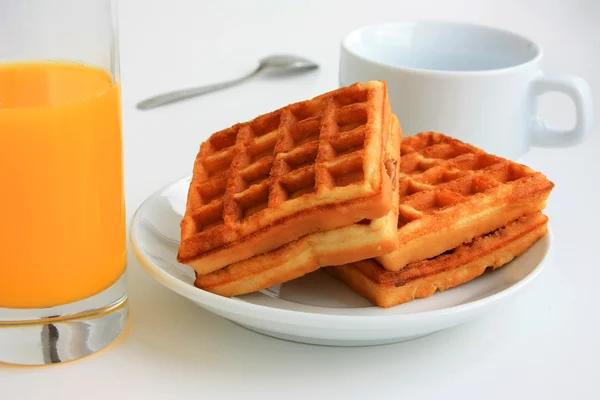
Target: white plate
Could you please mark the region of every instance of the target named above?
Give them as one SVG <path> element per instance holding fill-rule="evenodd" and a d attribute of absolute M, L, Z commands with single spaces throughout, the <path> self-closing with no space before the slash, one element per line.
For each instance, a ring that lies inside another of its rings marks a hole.
<path fill-rule="evenodd" d="M 185 207 L 189 178 L 172 183 L 149 197 L 140 207 L 134 216 L 131 228 L 132 247 L 140 263 L 149 274 L 165 286 L 210 311 L 257 332 L 284 339 L 313 344 L 348 346 L 374 345 L 403 341 L 430 334 L 462 323 L 487 311 L 516 293 L 534 279 L 542 269 L 550 249 L 551 237 L 550 231 L 524 254 L 509 264 L 493 272 L 489 272 L 470 282 L 427 298 L 386 309 L 376 307 L 336 280 L 319 271 L 299 279 L 252 294 L 229 298 L 219 296 L 194 287 L 194 272 L 190 267 L 177 263 L 176 257 L 180 234 L 179 226 Z"/>

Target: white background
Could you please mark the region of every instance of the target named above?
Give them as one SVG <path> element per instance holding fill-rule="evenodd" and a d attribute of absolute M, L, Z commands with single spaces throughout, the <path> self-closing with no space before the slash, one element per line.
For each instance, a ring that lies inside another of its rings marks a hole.
<path fill-rule="evenodd" d="M 599 398 L 600 323 L 598 206 L 600 178 L 600 138 L 596 129 L 583 145 L 561 150 L 533 149 L 522 161 L 546 173 L 556 184 L 547 207 L 556 240 L 556 259 L 533 284 L 511 304 L 468 324 L 408 343 L 368 348 L 328 348 L 285 342 L 250 332 L 203 310 L 152 281 L 130 255 L 129 270 L 131 317 L 127 333 L 105 351 L 74 363 L 36 368 L 19 368 L 0 365 L 0 399 L 118 399 L 309 398 L 420 398 L 503 399 L 509 398 L 580 399 Z M 600 115 L 600 1 L 517 1 L 415 0 L 375 1 L 212 1 L 120 0 L 124 135 L 127 203 L 129 218 L 147 196 L 166 183 L 190 173 L 198 146 L 210 133 L 289 103 L 308 98 L 337 87 L 339 40 L 350 30 L 369 23 L 414 18 L 462 20 L 483 23 L 513 30 L 537 41 L 545 50 L 544 67 L 551 71 L 578 75 L 590 82 L 596 102 L 595 112 Z M 315 73 L 291 78 L 259 78 L 236 88 L 145 113 L 133 107 L 138 100 L 165 90 L 231 78 L 254 68 L 259 57 L 276 52 L 298 53 L 316 61 L 323 67 Z M 573 123 L 572 104 L 556 94 L 543 99 L 542 114 L 559 127 Z"/>

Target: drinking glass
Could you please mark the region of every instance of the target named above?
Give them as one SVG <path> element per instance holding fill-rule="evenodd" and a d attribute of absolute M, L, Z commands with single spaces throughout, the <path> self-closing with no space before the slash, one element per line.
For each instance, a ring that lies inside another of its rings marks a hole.
<path fill-rule="evenodd" d="M 127 264 L 122 152 L 119 59 L 115 6 L 111 0 L 3 0 L 0 4 L 0 182 L 2 186 L 0 193 L 0 362 L 32 365 L 65 362 L 96 352 L 114 341 L 124 330 L 128 315 L 127 293 L 124 274 Z"/>

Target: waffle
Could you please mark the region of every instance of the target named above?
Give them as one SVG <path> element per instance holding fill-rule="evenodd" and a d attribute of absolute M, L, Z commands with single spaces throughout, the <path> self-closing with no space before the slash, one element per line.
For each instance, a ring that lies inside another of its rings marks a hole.
<path fill-rule="evenodd" d="M 397 183 L 399 163 L 387 165 L 392 172 L 393 206 L 386 216 L 371 220 L 364 220 L 352 225 L 324 232 L 309 234 L 278 249 L 234 264 L 206 275 L 197 275 L 194 286 L 227 297 L 253 292 L 300 277 L 323 266 L 344 264 L 384 254 L 394 249 L 396 245 L 397 229 L 398 187 Z M 386 143 L 386 151 L 394 159 L 399 159 L 401 132 L 399 121 L 393 115 L 390 136 Z"/>
<path fill-rule="evenodd" d="M 431 259 L 410 264 L 400 272 L 386 271 L 375 259 L 365 260 L 350 264 L 325 268 L 324 270 L 345 283 L 358 293 L 380 307 L 390 307 L 416 299 L 428 297 L 438 291 L 443 291 L 474 279 L 483 274 L 487 268 L 497 269 L 524 252 L 546 233 L 548 218 L 540 212 L 526 216 L 510 223 L 505 227 L 479 237 L 470 242 Z"/>
<path fill-rule="evenodd" d="M 398 224 L 398 245 L 395 250 L 377 258 L 381 265 L 387 270 L 398 271 L 410 263 L 434 257 L 506 224 L 522 216 L 532 214 L 544 209 L 548 197 L 554 185 L 542 173 L 534 171 L 526 166 L 489 154 L 478 148 L 438 133 L 425 132 L 406 138 L 401 143 L 401 161 L 399 182 L 400 190 L 400 200 Z"/>
<path fill-rule="evenodd" d="M 216 133 L 203 143 L 196 158 L 184 216 L 181 223 L 181 242 L 178 253 L 178 261 L 193 267 L 198 275 L 206 274 L 226 266 L 275 249 L 308 234 L 348 226 L 364 219 L 374 219 L 386 216 L 392 205 L 392 180 L 384 168 L 389 157 L 384 154 L 384 132 L 389 132 L 391 113 L 385 82 L 373 81 L 354 85 L 329 92 L 310 100 L 293 104 Z"/>

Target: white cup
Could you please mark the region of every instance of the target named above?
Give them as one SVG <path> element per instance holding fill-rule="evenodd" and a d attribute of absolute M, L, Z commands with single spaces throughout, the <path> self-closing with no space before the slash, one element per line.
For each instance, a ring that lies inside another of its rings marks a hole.
<path fill-rule="evenodd" d="M 339 78 L 341 87 L 360 81 L 383 80 L 387 82 L 392 111 L 399 117 L 405 137 L 424 131 L 436 131 L 452 136 L 501 156 L 515 159 L 527 152 L 531 145 L 548 146 L 565 146 L 579 143 L 590 129 L 593 120 L 590 88 L 584 80 L 571 76 L 546 74 L 539 66 L 542 55 L 541 47 L 529 40 L 513 33 L 489 27 L 462 23 L 421 21 L 392 23 L 367 26 L 352 32 L 343 39 L 341 46 Z M 576 108 L 576 126 L 569 130 L 557 130 L 547 127 L 537 115 L 537 96 L 549 91 L 560 91 L 572 98 Z"/>

